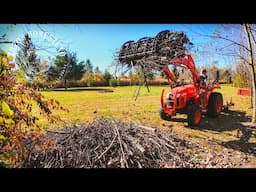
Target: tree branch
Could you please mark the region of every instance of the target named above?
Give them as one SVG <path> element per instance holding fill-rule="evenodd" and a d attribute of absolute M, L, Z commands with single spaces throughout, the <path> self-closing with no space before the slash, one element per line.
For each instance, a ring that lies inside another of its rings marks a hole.
<path fill-rule="evenodd" d="M 217 53 L 219 55 L 225 56 L 229 56 L 238 57 L 244 61 L 248 64 L 251 65 L 251 63 L 244 57 L 239 54 L 233 54 L 235 53 L 231 54 Z"/>
<path fill-rule="evenodd" d="M 190 29 L 189 30 L 201 36 L 212 38 L 217 38 L 228 41 L 235 44 L 236 45 L 237 45 L 244 48 L 245 49 L 249 52 L 251 51 L 247 48 L 247 47 L 242 44 L 235 41 L 219 35 L 217 36 L 203 34 L 196 32 Z"/>
<path fill-rule="evenodd" d="M 254 44 L 256 44 L 256 42 L 253 32 L 252 34 L 252 29 L 250 25 L 249 24 L 248 29 L 250 34 L 253 40 Z"/>
<path fill-rule="evenodd" d="M 37 26 L 41 31 L 45 32 L 47 31 L 43 30 L 41 26 L 39 25 L 41 24 L 37 24 Z"/>
<path fill-rule="evenodd" d="M 222 39 L 233 43 L 244 48 L 245 49 L 249 52 L 251 51 L 245 46 L 239 43 L 227 38 L 220 36 L 215 37 L 221 39 Z M 213 35 L 212 37 L 214 38 Z"/>
<path fill-rule="evenodd" d="M 223 47 L 219 48 L 219 50 L 222 50 L 230 46 L 234 45 L 234 43 L 232 43 Z"/>
<path fill-rule="evenodd" d="M 239 56 L 240 58 L 247 63 L 247 64 L 252 65 L 247 59 L 240 55 Z"/>
<path fill-rule="evenodd" d="M 0 44 L 12 44 L 16 42 L 10 41 L 0 41 Z"/>
<path fill-rule="evenodd" d="M 23 45 L 24 44 L 13 41 L 0 41 L 0 44 L 14 44 L 20 47 L 23 46 Z"/>

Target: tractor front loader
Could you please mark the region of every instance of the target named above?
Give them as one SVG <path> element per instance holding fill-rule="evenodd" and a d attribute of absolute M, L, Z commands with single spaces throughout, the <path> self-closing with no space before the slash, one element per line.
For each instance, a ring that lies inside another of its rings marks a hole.
<path fill-rule="evenodd" d="M 168 30 L 159 32 L 155 37 L 145 37 L 138 40 L 137 42 L 133 41 L 129 41 L 123 44 L 118 54 L 118 63 L 123 68 L 127 66 L 128 70 L 135 66 L 140 66 L 143 71 L 145 81 L 146 83 L 146 76 L 147 72 L 158 71 L 162 72 L 165 74 L 170 86 L 170 89 L 166 95 L 164 89 L 162 90 L 161 99 L 160 117 L 164 120 L 170 121 L 175 114 L 180 113 L 187 114 L 187 118 L 189 126 L 194 126 L 199 125 L 204 110 L 210 117 L 217 117 L 221 111 L 223 106 L 223 98 L 221 94 L 222 93 L 214 92 L 215 89 L 220 88 L 218 81 L 218 76 L 212 84 L 206 86 L 202 84 L 193 59 L 188 50 L 193 45 L 183 32 L 172 32 Z M 177 80 L 172 72 L 169 68 L 168 65 L 175 65 L 189 70 L 191 74 L 193 83 L 185 85 L 186 84 L 177 85 Z"/>
<path fill-rule="evenodd" d="M 195 64 L 191 56 L 192 55 L 185 55 L 182 57 L 174 58 L 170 61 L 165 63 L 164 71 L 168 80 L 169 84 L 171 88 L 170 89 L 164 99 L 165 93 L 165 89 L 162 90 L 161 98 L 161 102 L 160 117 L 164 120 L 171 121 L 172 117 L 179 113 L 183 114 L 187 114 L 187 120 L 189 126 L 195 126 L 199 125 L 202 116 L 202 112 L 205 111 L 209 116 L 213 117 L 217 117 L 222 110 L 223 104 L 223 99 L 222 94 L 213 91 L 220 88 L 218 81 L 218 74 L 215 81 L 210 85 L 205 85 L 201 82 L 200 77 L 196 69 Z M 187 69 L 191 72 L 193 83 L 186 85 L 176 85 L 176 79 L 172 72 L 167 66 L 173 64 Z M 175 82 L 174 84 L 171 82 Z"/>

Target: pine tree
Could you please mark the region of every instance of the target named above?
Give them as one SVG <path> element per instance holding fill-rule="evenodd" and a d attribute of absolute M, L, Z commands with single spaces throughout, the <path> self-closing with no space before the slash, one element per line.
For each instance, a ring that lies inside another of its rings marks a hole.
<path fill-rule="evenodd" d="M 31 39 L 27 33 L 24 37 L 21 48 L 20 49 L 17 54 L 16 58 L 16 62 L 19 68 L 24 71 L 26 79 L 30 81 L 33 81 L 37 73 L 39 73 L 40 69 L 40 60 L 37 55 L 36 52 L 35 46 L 33 44 Z"/>

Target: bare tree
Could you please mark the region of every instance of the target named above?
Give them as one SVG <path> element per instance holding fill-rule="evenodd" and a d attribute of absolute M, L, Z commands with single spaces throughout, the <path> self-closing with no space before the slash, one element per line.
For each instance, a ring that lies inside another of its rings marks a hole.
<path fill-rule="evenodd" d="M 252 98 L 253 109 L 252 114 L 252 123 L 255 124 L 256 124 L 256 87 L 256 63 L 254 59 L 256 46 L 255 47 L 256 43 L 255 40 L 255 36 L 252 30 L 253 28 L 254 27 L 250 24 L 243 24 L 244 30 L 247 36 L 247 43 L 249 55 L 248 56 L 248 61 L 250 68 L 251 73 L 251 77 L 252 83 L 251 82 Z"/>
<path fill-rule="evenodd" d="M 205 31 L 201 32 L 190 30 L 192 32 L 202 37 L 207 37 L 212 39 L 214 45 L 211 45 L 211 48 L 216 48 L 211 50 L 220 55 L 224 57 L 232 57 L 241 60 L 244 64 L 248 66 L 250 71 L 250 76 L 251 84 L 250 82 L 252 93 L 252 118 L 251 123 L 255 125 L 256 123 L 256 65 L 255 59 L 256 43 L 256 39 L 255 35 L 256 31 L 256 25 L 252 24 L 238 24 L 234 25 L 228 24 L 230 25 L 219 25 L 219 28 L 215 30 L 213 34 L 205 33 Z"/>
<path fill-rule="evenodd" d="M 234 26 L 234 30 L 228 30 L 234 33 L 226 33 L 225 37 L 218 33 L 218 34 L 214 36 L 219 39 L 224 41 L 229 44 L 229 48 L 225 47 L 222 49 L 222 54 L 226 54 L 239 58 L 244 64 L 246 68 L 246 66 L 249 68 L 250 74 L 250 80 L 251 80 L 250 84 L 251 88 L 252 110 L 252 118 L 251 122 L 252 124 L 256 124 L 256 74 L 256 68 L 255 55 L 256 47 L 255 34 L 256 30 L 255 29 L 256 27 L 252 24 L 241 24 L 243 25 L 238 25 Z M 230 50 L 226 52 L 223 52 L 223 49 Z M 239 37 L 239 33 L 240 31 L 240 35 Z"/>

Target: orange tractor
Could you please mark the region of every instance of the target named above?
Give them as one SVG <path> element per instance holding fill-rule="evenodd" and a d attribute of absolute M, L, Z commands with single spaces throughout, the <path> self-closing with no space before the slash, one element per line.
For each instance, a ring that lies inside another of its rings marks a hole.
<path fill-rule="evenodd" d="M 223 99 L 222 94 L 217 92 L 213 92 L 216 88 L 220 88 L 218 81 L 218 72 L 215 79 L 211 85 L 207 85 L 201 80 L 199 75 L 196 69 L 195 64 L 191 56 L 192 55 L 185 55 L 182 57 L 174 57 L 171 61 L 164 64 L 164 71 L 168 80 L 170 87 L 172 84 L 172 87 L 164 100 L 164 88 L 162 91 L 161 98 L 161 102 L 160 117 L 164 120 L 171 121 L 172 116 L 176 115 L 176 113 L 187 114 L 187 120 L 189 126 L 194 126 L 199 125 L 202 115 L 202 111 L 205 111 L 209 116 L 213 117 L 217 117 L 222 110 L 223 106 Z M 192 84 L 175 86 L 176 79 L 173 73 L 168 67 L 169 64 L 173 64 L 190 70 L 192 76 L 193 82 Z"/>
<path fill-rule="evenodd" d="M 183 32 L 174 32 L 166 30 L 160 32 L 154 37 L 145 37 L 138 40 L 137 42 L 133 41 L 128 41 L 122 45 L 118 55 L 118 62 L 123 67 L 130 69 L 134 66 L 140 66 L 144 75 L 145 84 L 147 85 L 146 76 L 147 78 L 147 72 L 151 72 L 154 70 L 164 72 L 168 80 L 169 84 L 172 88 L 167 94 L 164 100 L 164 88 L 161 95 L 161 104 L 160 115 L 163 120 L 171 121 L 171 117 L 179 113 L 187 114 L 189 126 L 194 126 L 200 123 L 202 115 L 202 111 L 205 111 L 209 116 L 216 117 L 222 111 L 223 105 L 223 98 L 221 94 L 213 91 L 217 88 L 220 88 L 218 81 L 218 73 L 215 81 L 210 85 L 203 84 L 200 80 L 200 77 L 196 69 L 195 64 L 191 56 L 188 52 L 190 46 L 193 45 L 188 38 Z M 171 64 L 182 67 L 189 70 L 192 76 L 193 83 L 188 85 L 174 86 L 176 82 L 176 79 L 172 72 L 167 66 Z"/>

